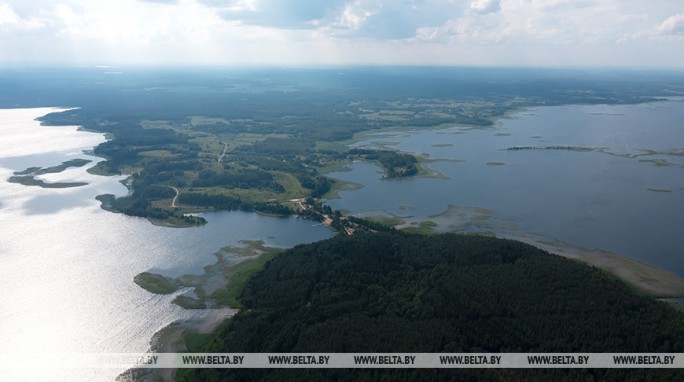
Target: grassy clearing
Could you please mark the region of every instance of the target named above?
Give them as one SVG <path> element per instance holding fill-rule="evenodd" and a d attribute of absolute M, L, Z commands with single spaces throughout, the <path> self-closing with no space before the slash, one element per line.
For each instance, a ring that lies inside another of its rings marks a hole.
<path fill-rule="evenodd" d="M 328 174 L 334 172 L 345 172 L 350 171 L 353 161 L 349 159 L 345 159 L 343 160 L 336 160 L 327 162 L 323 165 L 316 167 L 317 171 L 322 174 Z"/>
<path fill-rule="evenodd" d="M 141 287 L 146 290 L 152 293 L 159 294 L 169 294 L 175 292 L 177 288 L 176 284 L 172 281 L 161 275 L 147 272 L 144 272 L 139 274 L 134 277 L 134 282 Z"/>
<path fill-rule="evenodd" d="M 207 307 L 206 303 L 202 300 L 183 295 L 178 295 L 172 302 L 180 306 L 185 309 L 204 309 Z"/>
<path fill-rule="evenodd" d="M 323 199 L 339 199 L 339 192 L 344 191 L 350 191 L 359 189 L 363 187 L 363 185 L 355 183 L 347 182 L 341 180 L 333 179 L 333 183 L 329 191 L 324 195 L 323 194 Z"/>
<path fill-rule="evenodd" d="M 269 201 L 284 201 L 288 200 L 281 194 L 272 191 L 261 189 L 249 189 L 231 188 L 211 187 L 207 188 L 191 187 L 192 191 L 190 192 L 200 192 L 212 195 L 222 195 L 240 199 L 247 202 L 253 203 Z M 180 193 L 184 193 L 182 189 Z M 185 207 L 182 211 L 186 211 Z"/>
<path fill-rule="evenodd" d="M 214 299 L 217 305 L 226 306 L 233 308 L 241 308 L 242 306 L 238 299 L 242 290 L 251 276 L 262 269 L 269 260 L 276 256 L 277 251 L 270 251 L 255 258 L 249 259 L 236 264 L 228 268 L 223 274 L 229 279 L 227 286 L 214 292 L 210 297 Z"/>
<path fill-rule="evenodd" d="M 406 223 L 404 219 L 400 217 L 391 215 L 379 215 L 377 216 L 366 216 L 363 218 L 373 222 L 380 223 L 392 227 Z"/>
<path fill-rule="evenodd" d="M 281 172 L 273 172 L 272 174 L 275 178 L 275 180 L 285 188 L 285 192 L 281 194 L 279 200 L 284 201 L 294 199 L 305 198 L 309 194 L 303 188 L 297 179 L 293 175 Z"/>
<path fill-rule="evenodd" d="M 194 127 L 194 126 L 207 125 L 211 125 L 215 124 L 220 123 L 230 124 L 230 121 L 224 118 L 215 118 L 203 116 L 194 116 L 190 117 L 190 125 Z"/>
<path fill-rule="evenodd" d="M 173 159 L 178 157 L 178 155 L 176 155 L 167 150 L 152 150 L 148 151 L 143 151 L 139 153 L 138 154 L 138 155 L 149 158 L 156 159 L 164 159 L 168 160 Z"/>
<path fill-rule="evenodd" d="M 416 234 L 427 235 L 434 235 L 438 233 L 434 230 L 438 227 L 438 224 L 434 222 L 429 220 L 421 221 L 421 222 L 414 226 L 413 225 L 405 228 L 400 229 L 404 232 Z"/>
<path fill-rule="evenodd" d="M 240 246 L 226 246 L 221 249 L 221 253 L 228 253 L 246 257 L 258 256 L 260 254 L 274 250 L 274 248 L 266 246 L 262 240 L 241 240 L 240 243 L 244 245 Z"/>
<path fill-rule="evenodd" d="M 317 141 L 315 144 L 315 148 L 321 150 L 326 150 L 338 152 L 344 152 L 348 150 L 348 145 L 352 143 L 351 139 L 344 141 Z"/>
<path fill-rule="evenodd" d="M 161 294 L 173 293 L 179 286 L 193 288 L 195 296 L 179 295 L 172 302 L 186 309 L 199 309 L 223 307 L 239 308 L 241 305 L 238 298 L 248 279 L 255 273 L 262 269 L 266 263 L 280 252 L 279 248 L 267 247 L 261 239 L 251 241 L 242 241 L 243 246 L 226 246 L 216 253 L 217 262 L 204 268 L 204 273 L 200 275 L 184 275 L 174 279 L 170 279 L 158 274 L 145 272 L 138 275 L 134 278 L 135 283 L 152 293 Z M 225 256 L 232 255 L 230 259 Z"/>

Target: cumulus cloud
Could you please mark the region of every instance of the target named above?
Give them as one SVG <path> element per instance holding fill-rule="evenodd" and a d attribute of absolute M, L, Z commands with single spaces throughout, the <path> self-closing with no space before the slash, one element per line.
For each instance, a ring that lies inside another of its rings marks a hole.
<path fill-rule="evenodd" d="M 18 16 L 11 7 L 7 4 L 0 4 L 0 25 L 11 24 L 17 24 L 20 20 Z"/>
<path fill-rule="evenodd" d="M 138 1 L 150 3 L 169 4 L 177 4 L 178 2 L 178 0 L 138 0 Z"/>
<path fill-rule="evenodd" d="M 475 0 L 470 3 L 470 10 L 475 13 L 480 14 L 496 13 L 501 9 L 500 0 Z"/>
<path fill-rule="evenodd" d="M 603 55 L 606 63 L 628 61 L 651 64 L 658 57 L 667 57 L 667 65 L 684 62 L 681 39 L 684 34 L 684 15 L 681 5 L 670 0 L 464 0 L 96 0 L 0 0 L 0 61 L 94 62 L 207 63 L 245 62 L 414 63 L 468 64 L 497 62 L 507 64 L 515 56 L 520 63 L 573 63 L 568 58 L 593 62 Z"/>
<path fill-rule="evenodd" d="M 681 14 L 674 15 L 665 20 L 657 29 L 658 32 L 662 34 L 684 34 L 684 13 L 679 13 Z"/>
<path fill-rule="evenodd" d="M 223 18 L 230 20 L 239 21 L 240 23 L 287 29 L 310 29 L 315 27 L 317 21 L 343 9 L 346 0 L 332 0 L 328 1 L 312 0 L 254 0 L 250 1 L 210 0 L 201 0 L 203 4 L 216 9 Z"/>
<path fill-rule="evenodd" d="M 0 29 L 4 26 L 8 27 L 21 28 L 23 29 L 28 28 L 38 28 L 43 26 L 43 22 L 36 18 L 23 18 L 15 12 L 15 10 L 8 4 L 0 4 Z"/>
<path fill-rule="evenodd" d="M 225 19 L 245 25 L 255 25 L 272 28 L 308 30 L 315 31 L 318 35 L 342 38 L 362 38 L 382 40 L 394 40 L 414 38 L 421 28 L 437 27 L 452 18 L 463 14 L 467 6 L 463 0 L 402 0 L 398 1 L 356 0 L 196 0 L 202 4 L 214 10 Z"/>
<path fill-rule="evenodd" d="M 373 39 L 378 40 L 392 40 L 411 39 L 424 33 L 427 28 L 437 28 L 451 18 L 463 15 L 463 8 L 462 4 L 440 0 L 411 0 L 384 2 L 369 0 L 355 0 L 347 3 L 342 10 L 335 17 L 321 20 L 318 25 L 318 31 L 336 37 Z"/>

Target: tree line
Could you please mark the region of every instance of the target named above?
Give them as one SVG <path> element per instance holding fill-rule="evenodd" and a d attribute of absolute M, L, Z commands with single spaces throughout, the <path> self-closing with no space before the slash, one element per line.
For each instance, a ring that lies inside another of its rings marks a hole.
<path fill-rule="evenodd" d="M 630 288 L 599 270 L 568 259 L 553 255 L 519 242 L 480 236 L 447 234 L 427 237 L 389 231 L 379 233 L 337 237 L 313 244 L 298 246 L 277 256 L 247 283 L 241 294 L 244 309 L 214 332 L 197 352 L 597 352 L 684 352 L 684 316 L 666 304 L 634 293 Z M 684 378 L 682 371 L 660 370 L 579 369 L 575 370 L 363 370 L 247 370 L 200 369 L 180 371 L 180 381 L 315 380 L 465 380 L 607 380 Z"/>

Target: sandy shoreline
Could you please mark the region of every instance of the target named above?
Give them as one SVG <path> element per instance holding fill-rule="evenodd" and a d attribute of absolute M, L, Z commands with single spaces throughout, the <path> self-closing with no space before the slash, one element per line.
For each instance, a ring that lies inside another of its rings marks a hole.
<path fill-rule="evenodd" d="M 170 324 L 159 331 L 154 335 L 150 341 L 150 350 L 154 353 L 174 353 L 186 350 L 182 337 L 183 333 L 187 331 L 195 332 L 203 334 L 210 333 L 220 325 L 224 320 L 233 316 L 239 310 L 230 308 L 220 308 L 216 309 L 206 309 L 209 313 L 204 317 L 181 321 Z"/>
<path fill-rule="evenodd" d="M 608 272 L 625 282 L 639 292 L 654 297 L 665 298 L 680 297 L 684 296 L 684 278 L 668 271 L 622 255 L 598 249 L 588 249 L 562 242 L 546 238 L 518 232 L 518 228 L 515 222 L 497 220 L 492 218 L 494 211 L 486 208 L 466 207 L 449 204 L 446 210 L 438 214 L 432 215 L 427 218 L 416 218 L 412 216 L 403 217 L 392 215 L 366 216 L 372 220 L 382 222 L 407 231 L 431 234 L 440 233 L 466 233 L 472 230 L 500 238 L 515 240 L 531 245 L 548 252 L 568 258 L 580 261 Z"/>
<path fill-rule="evenodd" d="M 590 250 L 559 242 L 552 242 L 538 237 L 509 234 L 495 234 L 496 237 L 515 240 L 531 245 L 551 253 L 572 259 L 577 260 L 606 271 L 616 276 L 642 293 L 655 297 L 679 297 L 684 296 L 684 279 L 673 273 L 621 255 L 601 250 Z"/>
<path fill-rule="evenodd" d="M 171 323 L 154 334 L 150 342 L 150 353 L 178 353 L 187 350 L 185 346 L 184 335 L 187 332 L 194 332 L 204 334 L 212 332 L 223 322 L 238 312 L 238 309 L 226 308 L 220 308 L 216 309 L 206 309 L 207 313 L 205 316 Z M 117 377 L 117 382 L 144 382 L 173 381 L 176 373 L 176 369 L 129 369 Z"/>
<path fill-rule="evenodd" d="M 658 298 L 668 298 L 684 296 L 684 279 L 673 273 L 627 257 L 601 250 L 591 250 L 530 235 L 526 235 L 506 233 L 493 233 L 498 238 L 514 240 L 528 244 L 553 254 L 579 261 L 603 270 L 617 277 L 639 292 L 645 295 Z M 223 322 L 237 313 L 237 309 L 228 308 L 206 309 L 206 315 L 170 324 L 157 332 L 150 341 L 150 353 L 175 353 L 182 352 L 187 350 L 184 339 L 185 333 L 192 332 L 205 334 L 213 331 Z M 176 369 L 135 369 L 126 371 L 118 377 L 116 381 L 174 381 Z"/>

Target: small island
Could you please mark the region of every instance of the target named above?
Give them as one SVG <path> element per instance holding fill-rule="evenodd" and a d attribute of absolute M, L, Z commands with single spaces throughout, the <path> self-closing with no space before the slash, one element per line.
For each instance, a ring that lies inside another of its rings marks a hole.
<path fill-rule="evenodd" d="M 81 159 L 74 159 L 72 160 L 66 161 L 59 165 L 45 168 L 37 167 L 31 167 L 19 172 L 14 172 L 13 176 L 9 177 L 7 181 L 11 183 L 15 183 L 27 186 L 37 186 L 43 188 L 69 188 L 87 185 L 89 183 L 83 182 L 58 182 L 52 183 L 36 178 L 38 176 L 51 173 L 59 173 L 71 167 L 81 167 L 91 162 L 91 160 Z"/>

